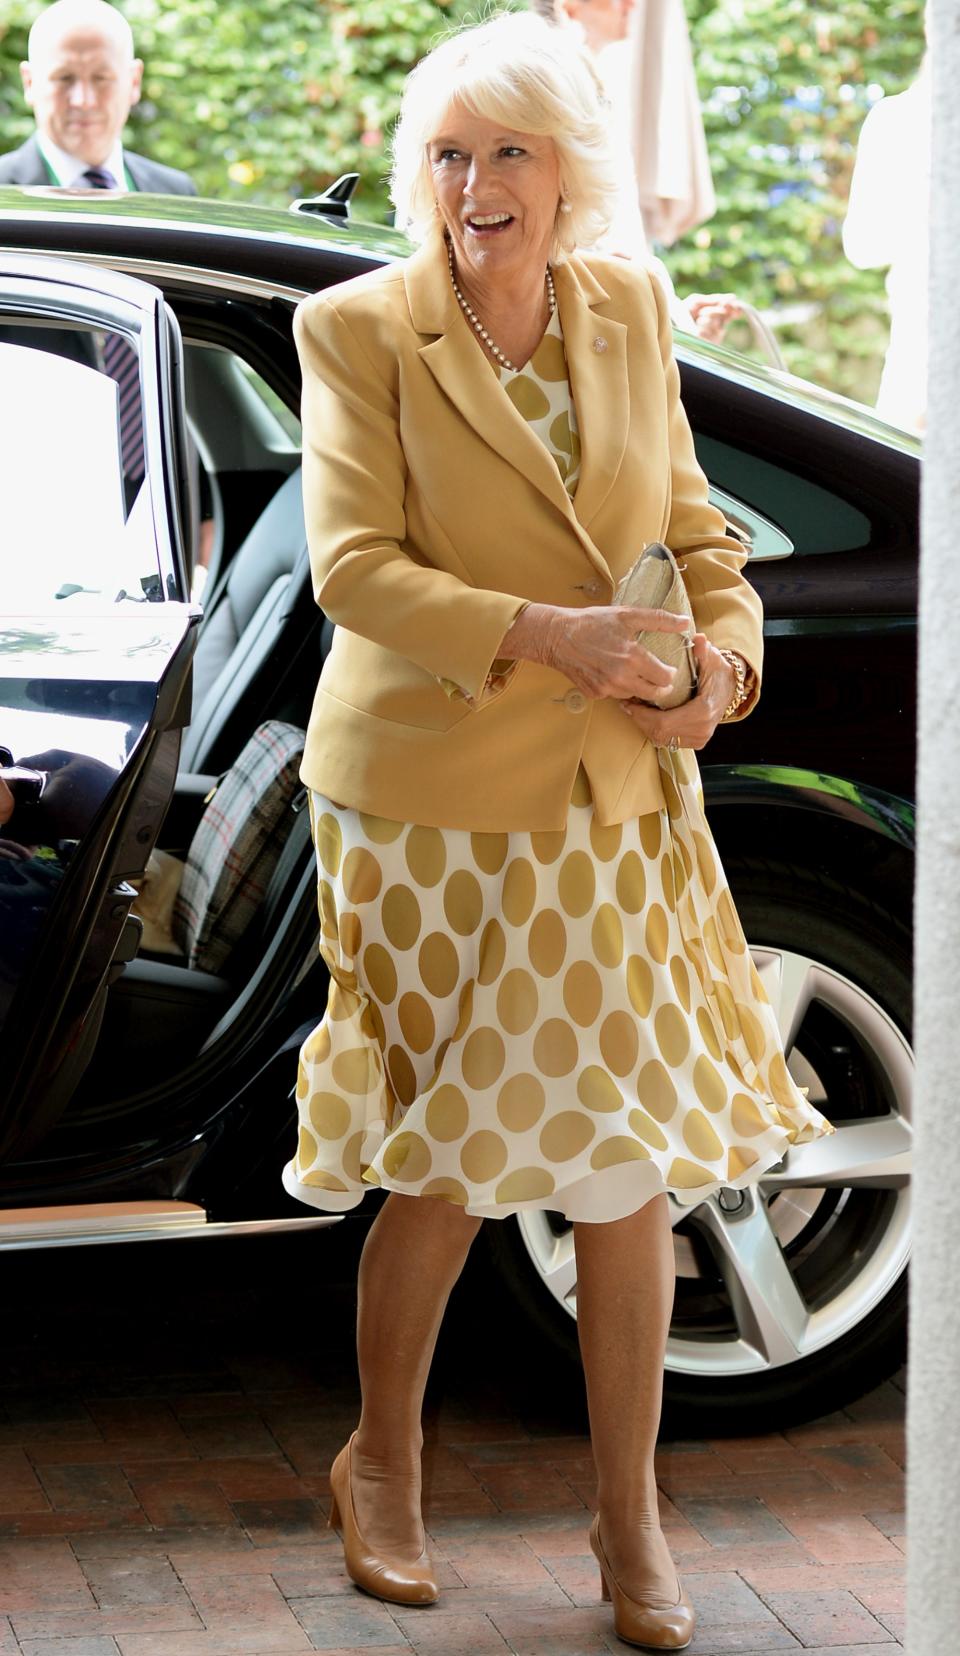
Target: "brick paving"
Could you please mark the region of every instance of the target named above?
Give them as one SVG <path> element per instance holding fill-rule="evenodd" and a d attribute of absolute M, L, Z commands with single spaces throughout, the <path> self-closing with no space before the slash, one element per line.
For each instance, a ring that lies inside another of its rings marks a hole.
<path fill-rule="evenodd" d="M 595 1482 L 580 1397 L 534 1347 L 513 1339 L 496 1348 L 496 1301 L 479 1317 L 470 1282 L 460 1290 L 439 1355 L 426 1418 L 426 1519 L 443 1589 L 440 1604 L 423 1611 L 392 1609 L 357 1593 L 344 1575 L 340 1546 L 327 1527 L 329 1462 L 355 1421 L 350 1241 L 337 1232 L 308 1238 L 6 1256 L 0 1306 L 6 1336 L 0 1362 L 0 1656 L 291 1656 L 368 1651 L 377 1656 L 603 1656 L 628 1649 L 615 1638 L 586 1538 Z M 856 1404 L 812 1423 L 757 1437 L 663 1441 L 657 1463 L 664 1529 L 700 1620 L 690 1656 L 881 1656 L 902 1650 L 904 1599 L 904 1378 L 902 1373 Z"/>

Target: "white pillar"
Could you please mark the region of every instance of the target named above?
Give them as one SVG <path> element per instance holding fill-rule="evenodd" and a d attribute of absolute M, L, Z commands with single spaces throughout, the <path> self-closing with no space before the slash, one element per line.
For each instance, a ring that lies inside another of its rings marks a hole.
<path fill-rule="evenodd" d="M 908 1381 L 908 1490 L 907 1651 L 913 1656 L 960 1650 L 960 1223 L 955 1147 L 960 1143 L 960 615 L 960 98 L 960 0 L 930 0 L 928 15 L 933 86 L 933 169 L 931 198 L 930 371 L 921 536 L 919 795 L 920 822 L 916 906 L 915 1038 L 917 1050 L 916 1149 L 913 1197 L 915 1240 L 912 1269 Z"/>

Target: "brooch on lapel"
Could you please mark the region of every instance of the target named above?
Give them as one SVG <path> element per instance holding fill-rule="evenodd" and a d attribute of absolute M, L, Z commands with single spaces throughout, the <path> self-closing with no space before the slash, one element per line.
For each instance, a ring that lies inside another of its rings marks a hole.
<path fill-rule="evenodd" d="M 596 353 L 601 354 L 608 349 L 608 343 L 606 339 L 601 336 L 596 336 L 592 343 L 592 348 Z"/>

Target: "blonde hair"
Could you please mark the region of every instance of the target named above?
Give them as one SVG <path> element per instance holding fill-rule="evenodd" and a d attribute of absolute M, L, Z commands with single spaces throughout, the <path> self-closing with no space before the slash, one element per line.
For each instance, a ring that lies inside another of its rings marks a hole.
<path fill-rule="evenodd" d="M 551 260 L 558 263 L 576 247 L 591 246 L 604 235 L 613 217 L 618 193 L 617 168 L 612 144 L 609 108 L 597 75 L 584 53 L 561 31 L 528 12 L 503 14 L 446 38 L 414 68 L 407 80 L 393 142 L 391 189 L 398 224 L 416 241 L 424 241 L 440 223 L 426 148 L 455 101 L 475 115 L 501 123 L 511 130 L 552 139 L 557 151 L 562 199 L 571 211 L 557 214 Z"/>

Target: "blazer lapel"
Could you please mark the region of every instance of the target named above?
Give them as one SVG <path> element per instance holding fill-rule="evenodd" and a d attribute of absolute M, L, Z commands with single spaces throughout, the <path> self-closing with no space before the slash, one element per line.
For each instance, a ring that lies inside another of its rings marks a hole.
<path fill-rule="evenodd" d="M 582 262 L 574 258 L 555 268 L 555 284 L 571 388 L 581 440 L 581 472 L 573 503 L 576 516 L 585 529 L 599 510 L 617 477 L 625 450 L 630 419 L 626 325 L 597 313 L 596 308 L 609 298 L 601 284 Z"/>
<path fill-rule="evenodd" d="M 412 322 L 417 332 L 439 336 L 419 348 L 420 357 L 451 402 L 485 442 L 526 477 L 569 519 L 573 514 L 573 506 L 553 458 L 503 392 L 496 374 L 458 305 L 450 283 L 445 242 L 437 234 L 406 262 L 404 275 Z"/>

